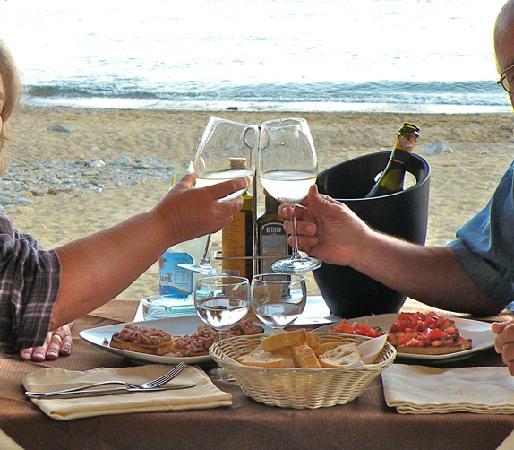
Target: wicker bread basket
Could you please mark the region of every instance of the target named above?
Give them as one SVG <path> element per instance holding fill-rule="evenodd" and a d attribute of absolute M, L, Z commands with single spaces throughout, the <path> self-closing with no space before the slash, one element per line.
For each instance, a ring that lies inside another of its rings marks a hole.
<path fill-rule="evenodd" d="M 259 345 L 263 337 L 262 335 L 250 335 L 230 338 L 217 342 L 210 347 L 210 354 L 212 358 L 236 379 L 246 395 L 259 402 L 274 406 L 294 408 L 298 409 L 327 407 L 350 402 L 362 393 L 366 386 L 387 367 L 391 365 L 396 356 L 396 349 L 387 342 L 377 358 L 375 364 L 361 366 L 357 368 L 319 369 L 296 368 L 268 369 L 245 366 L 238 363 L 236 359 L 253 350 Z M 320 342 L 360 343 L 370 338 L 362 336 L 353 336 L 333 334 L 320 334 Z"/>

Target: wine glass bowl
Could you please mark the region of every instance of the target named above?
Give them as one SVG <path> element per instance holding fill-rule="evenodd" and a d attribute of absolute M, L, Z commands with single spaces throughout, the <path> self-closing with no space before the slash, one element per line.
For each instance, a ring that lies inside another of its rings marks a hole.
<path fill-rule="evenodd" d="M 297 274 L 271 273 L 259 274 L 254 276 L 251 284 L 252 296 L 252 309 L 254 313 L 262 322 L 277 331 L 283 330 L 288 325 L 294 322 L 299 315 L 302 314 L 305 306 L 307 294 L 304 276 Z"/>
<path fill-rule="evenodd" d="M 244 318 L 249 311 L 251 300 L 249 282 L 246 278 L 227 275 L 215 275 L 201 278 L 196 282 L 194 294 L 194 301 L 197 314 L 204 323 L 214 328 L 220 332 L 228 330 Z"/>
<path fill-rule="evenodd" d="M 262 122 L 259 149 L 259 171 L 261 184 L 268 193 L 280 202 L 295 205 L 303 200 L 307 195 L 311 186 L 315 183 L 317 175 L 317 158 L 311 133 L 307 122 L 302 118 L 283 118 Z M 299 273 L 312 271 L 320 267 L 322 263 L 317 259 L 299 254 L 296 235 L 296 219 L 293 220 L 293 252 L 290 258 L 277 261 L 272 265 L 272 270 L 276 272 L 289 273 Z"/>
<path fill-rule="evenodd" d="M 208 124 L 204 130 L 193 161 L 192 168 L 196 176 L 195 188 L 210 186 L 232 179 L 240 177 L 253 177 L 255 170 L 255 155 L 258 149 L 259 135 L 259 128 L 255 125 L 244 124 L 217 117 L 210 117 Z M 210 260 L 210 239 L 208 239 L 201 262 L 194 264 L 179 264 L 182 268 L 207 275 L 212 275 L 217 273 Z M 240 190 L 219 200 L 221 202 L 231 200 L 242 194 L 245 190 Z"/>

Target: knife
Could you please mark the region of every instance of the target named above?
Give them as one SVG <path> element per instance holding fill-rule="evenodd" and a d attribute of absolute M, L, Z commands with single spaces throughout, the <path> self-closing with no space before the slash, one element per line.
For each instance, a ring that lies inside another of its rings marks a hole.
<path fill-rule="evenodd" d="M 123 394 L 145 392 L 154 392 L 170 390 L 188 389 L 197 386 L 194 384 L 175 384 L 161 387 L 142 389 L 144 388 L 122 387 L 107 389 L 86 390 L 74 392 L 57 393 L 31 392 L 25 392 L 25 396 L 32 399 L 65 399 L 98 396 Z"/>

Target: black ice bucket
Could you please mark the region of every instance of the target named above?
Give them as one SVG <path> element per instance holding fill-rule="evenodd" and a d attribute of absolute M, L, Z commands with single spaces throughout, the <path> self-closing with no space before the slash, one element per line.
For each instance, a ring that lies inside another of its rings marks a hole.
<path fill-rule="evenodd" d="M 372 228 L 417 244 L 424 244 L 426 235 L 429 198 L 429 182 L 430 168 L 428 162 L 414 153 L 406 168 L 416 179 L 416 185 L 395 194 L 371 198 L 363 198 L 374 184 L 374 178 L 387 164 L 391 152 L 385 151 L 367 155 L 341 163 L 321 172 L 318 177 L 317 183 L 320 193 L 329 195 L 339 201 L 343 202 Z M 365 315 L 397 312 L 405 301 L 406 296 L 389 288 L 365 275 L 347 266 L 324 264 L 314 272 L 314 277 L 327 304 L 333 314 L 346 318 L 356 317 Z"/>

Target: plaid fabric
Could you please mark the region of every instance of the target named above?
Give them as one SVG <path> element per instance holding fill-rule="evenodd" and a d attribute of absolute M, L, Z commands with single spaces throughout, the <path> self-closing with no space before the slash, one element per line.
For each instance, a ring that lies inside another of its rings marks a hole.
<path fill-rule="evenodd" d="M 36 240 L 25 234 L 19 234 L 13 227 L 9 218 L 0 214 L 0 350 L 16 351 L 20 349 L 41 345 L 45 340 L 53 307 L 58 291 L 60 279 L 60 262 L 55 251 L 44 251 Z"/>

